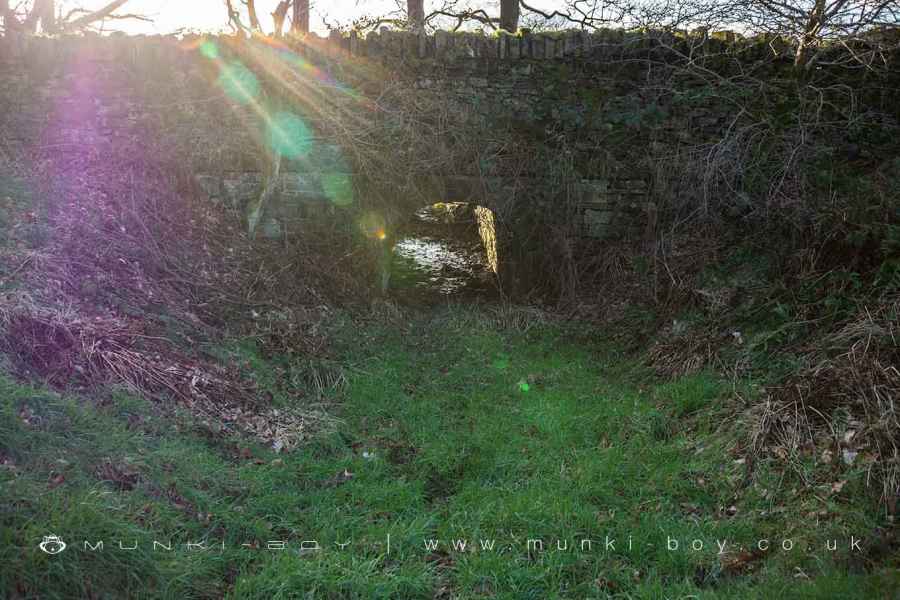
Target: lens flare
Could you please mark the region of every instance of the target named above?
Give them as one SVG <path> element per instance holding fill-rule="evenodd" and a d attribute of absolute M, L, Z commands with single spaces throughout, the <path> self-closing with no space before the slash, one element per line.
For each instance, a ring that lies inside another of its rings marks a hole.
<path fill-rule="evenodd" d="M 258 95 L 260 91 L 260 85 L 257 77 L 247 68 L 239 62 L 236 61 L 223 67 L 220 74 L 218 82 L 230 99 L 245 104 L 252 102 Z"/>
<path fill-rule="evenodd" d="M 352 204 L 354 200 L 354 192 L 351 177 L 346 173 L 328 173 L 323 176 L 322 181 L 322 185 L 324 193 L 332 203 L 338 206 L 347 206 Z"/>
<path fill-rule="evenodd" d="M 283 111 L 275 113 L 268 122 L 268 140 L 271 149 L 283 157 L 291 159 L 297 159 L 307 155 L 310 151 L 313 144 L 312 133 L 302 118 L 290 112 Z"/>
<path fill-rule="evenodd" d="M 384 218 L 377 214 L 373 213 L 367 213 L 361 217 L 359 224 L 364 234 L 368 237 L 374 239 L 385 239 L 379 236 L 384 235 L 386 238 L 386 228 Z"/>
<path fill-rule="evenodd" d="M 219 50 L 217 45 L 214 41 L 206 40 L 199 46 L 199 50 L 202 55 L 208 59 L 213 60 L 219 58 Z"/>

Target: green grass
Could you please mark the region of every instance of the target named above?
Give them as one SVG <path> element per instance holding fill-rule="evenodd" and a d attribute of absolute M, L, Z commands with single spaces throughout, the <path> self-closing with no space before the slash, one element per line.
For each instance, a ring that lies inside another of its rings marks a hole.
<path fill-rule="evenodd" d="M 736 459 L 725 386 L 708 373 L 662 384 L 588 333 L 541 325 L 525 333 L 498 329 L 484 313 L 454 307 L 416 316 L 400 324 L 345 325 L 334 333 L 348 377 L 348 386 L 334 410 L 343 422 L 339 430 L 284 456 L 236 437 L 214 436 L 186 415 L 118 393 L 103 401 L 76 400 L 0 378 L 0 452 L 8 465 L 0 470 L 0 592 L 12 597 L 94 598 L 607 598 L 890 598 L 897 585 L 896 562 L 877 565 L 846 549 L 851 534 L 864 539 L 882 524 L 874 503 L 865 497 L 865 473 L 853 473 L 840 494 L 797 493 L 789 475 L 762 464 L 756 481 L 744 487 L 744 468 Z M 730 556 L 769 538 L 773 549 L 741 571 L 724 568 L 715 540 L 727 540 Z M 38 551 L 37 543 L 53 532 L 70 545 L 57 557 Z M 205 539 L 226 549 L 188 551 L 183 545 Z M 104 552 L 84 550 L 82 542 L 105 540 Z M 176 544 L 172 552 L 151 548 L 154 539 Z M 303 540 L 317 540 L 321 551 L 301 552 Z M 842 542 L 837 553 L 823 550 L 826 538 Z M 266 549 L 268 541 L 287 540 L 287 550 Z M 134 552 L 117 549 L 117 541 L 140 544 Z M 265 378 L 267 363 L 257 358 L 252 365 Z M 544 550 L 528 549 L 528 539 L 542 539 Z M 789 537 L 796 549 L 785 553 L 778 544 Z M 451 540 L 466 540 L 467 551 L 454 550 Z M 110 464 L 126 475 L 109 481 Z M 686 548 L 697 538 L 705 544 L 700 552 Z M 678 539 L 678 551 L 667 549 L 668 538 Z M 439 540 L 437 550 L 426 548 L 425 540 Z M 614 550 L 605 548 L 606 537 L 616 540 Z M 579 547 L 589 537 L 594 548 Z"/>
<path fill-rule="evenodd" d="M 38 249 L 46 243 L 48 234 L 47 225 L 40 216 L 44 211 L 43 205 L 35 196 L 22 178 L 14 174 L 13 169 L 4 163 L 0 155 L 0 251 L 17 245 L 24 249 Z M 13 270 L 17 265 L 0 264 L 0 278 L 8 271 Z"/>

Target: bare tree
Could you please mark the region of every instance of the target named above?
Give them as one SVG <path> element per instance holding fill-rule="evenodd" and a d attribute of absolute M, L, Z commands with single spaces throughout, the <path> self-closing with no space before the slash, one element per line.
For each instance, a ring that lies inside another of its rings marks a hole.
<path fill-rule="evenodd" d="M 148 17 L 138 14 L 117 12 L 129 0 L 114 0 L 95 10 L 80 8 L 73 8 L 64 15 L 57 18 L 56 5 L 54 0 L 35 0 L 31 2 L 22 2 L 12 9 L 8 0 L 1 0 L 0 5 L 0 17 L 2 17 L 4 31 L 13 31 L 37 33 L 38 29 L 46 33 L 67 33 L 83 30 L 108 20 L 119 20 L 128 19 L 150 21 Z"/>
<path fill-rule="evenodd" d="M 795 40 L 796 46 L 794 62 L 797 67 L 810 68 L 815 64 L 822 46 L 830 40 L 838 40 L 844 43 L 859 37 L 877 27 L 896 27 L 900 21 L 900 0 L 746 0 L 738 5 L 740 10 L 738 19 L 745 22 L 757 31 L 789 36 Z"/>
<path fill-rule="evenodd" d="M 279 38 L 283 36 L 283 30 L 284 24 L 287 18 L 287 13 L 291 5 L 291 0 L 281 0 L 272 14 L 274 26 L 273 33 L 274 37 Z"/>
<path fill-rule="evenodd" d="M 293 0 L 293 9 L 291 31 L 296 34 L 305 34 L 309 33 L 310 27 L 310 4 L 309 0 Z"/>
<path fill-rule="evenodd" d="M 250 25 L 251 30 L 258 32 L 262 31 L 261 25 L 257 15 L 255 0 L 242 0 L 243 4 L 246 6 L 249 19 Z"/>
<path fill-rule="evenodd" d="M 794 61 L 797 67 L 808 69 L 818 61 L 819 52 L 829 40 L 845 44 L 851 39 L 864 37 L 872 28 L 897 25 L 900 12 L 900 0 L 564 0 L 553 11 L 534 6 L 533 0 L 500 0 L 500 15 L 490 14 L 491 6 L 478 0 L 443 0 L 426 14 L 423 0 L 396 0 L 396 10 L 380 15 L 365 14 L 353 21 L 352 28 L 368 30 L 387 24 L 417 32 L 442 28 L 457 30 L 471 24 L 494 30 L 516 31 L 523 20 L 531 27 L 550 29 L 572 27 L 589 30 L 605 27 L 624 27 L 671 31 L 678 29 L 737 29 L 747 33 L 768 33 L 794 39 Z M 309 0 L 280 0 L 274 13 L 276 36 L 281 34 L 288 11 L 292 12 L 291 32 L 307 33 L 309 29 Z M 46 6 L 53 4 L 52 0 L 35 0 L 35 4 L 45 8 L 27 23 L 33 29 L 39 20 L 45 30 L 52 21 L 52 11 L 46 12 Z M 241 0 L 251 30 L 261 31 L 255 0 Z M 231 0 L 225 0 L 229 13 L 229 22 L 237 29 L 246 31 Z"/>
<path fill-rule="evenodd" d="M 500 28 L 510 32 L 514 32 L 518 30 L 519 12 L 519 0 L 501 0 L 500 5 L 501 12 L 500 15 Z"/>
<path fill-rule="evenodd" d="M 658 30 L 735 28 L 748 34 L 766 33 L 794 40 L 794 63 L 799 68 L 809 69 L 817 63 L 821 50 L 830 42 L 845 44 L 863 38 L 874 29 L 881 27 L 896 27 L 900 22 L 900 0 L 602 0 L 566 0 L 560 9 L 545 11 L 531 5 L 529 0 L 519 0 L 519 5 L 528 14 L 563 27 L 575 25 L 583 29 L 592 29 L 611 26 L 639 27 Z"/>
<path fill-rule="evenodd" d="M 732 22 L 734 2 L 722 0 L 567 0 L 558 8 L 551 11 L 533 6 L 530 1 L 520 0 L 519 4 L 526 15 L 530 15 L 534 19 L 562 28 L 575 26 L 581 29 L 588 30 L 609 27 L 648 28 L 670 30 L 682 28 L 713 27 Z"/>
<path fill-rule="evenodd" d="M 272 36 L 281 38 L 290 11 L 291 17 L 291 33 L 309 33 L 310 0 L 279 0 L 271 14 L 274 25 Z M 247 33 L 257 32 L 262 33 L 262 25 L 258 15 L 258 9 L 265 10 L 257 4 L 256 0 L 240 0 L 244 10 L 235 8 L 234 0 L 223 0 L 228 16 L 228 22 L 234 30 Z M 243 17 L 246 17 L 246 26 Z"/>
<path fill-rule="evenodd" d="M 407 13 L 408 29 L 415 33 L 423 33 L 425 29 L 425 23 L 424 0 L 407 0 Z"/>
<path fill-rule="evenodd" d="M 38 29 L 38 25 L 40 22 L 40 27 L 44 32 L 51 33 L 56 30 L 56 24 L 54 0 L 35 0 L 32 9 L 26 18 L 24 24 L 24 29 L 32 33 L 36 33 Z"/>

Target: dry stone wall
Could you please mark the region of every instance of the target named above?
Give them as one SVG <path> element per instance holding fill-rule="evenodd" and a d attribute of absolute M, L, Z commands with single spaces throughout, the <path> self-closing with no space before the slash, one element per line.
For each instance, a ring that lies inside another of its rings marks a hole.
<path fill-rule="evenodd" d="M 658 35 L 611 30 L 589 35 L 578 32 L 520 36 L 440 33 L 429 36 L 384 31 L 364 37 L 354 34 L 285 42 L 279 51 L 299 52 L 334 79 L 353 72 L 345 64 L 378 65 L 387 78 L 406 82 L 422 97 L 441 98 L 479 117 L 487 128 L 501 124 L 529 134 L 552 150 L 559 147 L 572 154 L 570 179 L 562 182 L 536 167 L 516 175 L 541 193 L 516 195 L 520 202 L 552 202 L 555 194 L 577 199 L 584 218 L 584 234 L 597 237 L 640 230 L 653 208 L 652 201 L 664 160 L 715 141 L 735 118 L 734 108 L 712 93 L 709 80 L 695 75 L 705 69 L 725 78 L 772 52 L 779 52 L 779 39 L 743 40 L 731 33 Z M 150 135 L 163 136 L 185 167 L 196 175 L 196 186 L 214 200 L 239 210 L 258 195 L 266 172 L 259 113 L 221 94 L 215 68 L 202 52 L 205 38 L 71 36 L 59 39 L 0 37 L 0 78 L 7 85 L 31 87 L 51 96 L 75 60 L 91 65 L 98 77 L 111 70 L 127 71 L 132 89 L 115 99 L 96 98 L 105 105 L 108 132 L 113 135 L 120 120 L 136 120 Z M 267 231 L 274 235 L 333 211 L 322 182 L 327 170 L 337 164 L 349 177 L 355 168 L 342 157 L 342 149 L 326 140 L 318 144 L 311 161 L 283 165 L 275 189 Z M 509 190 L 508 174 L 487 164 L 480 173 L 444 173 L 447 196 L 433 201 L 468 199 L 490 204 L 496 199 L 467 192 L 468 188 Z M 789 62 L 770 59 L 753 77 L 781 77 Z M 374 96 L 383 82 L 369 81 L 357 89 Z M 482 184 L 468 187 L 459 180 L 478 176 Z"/>

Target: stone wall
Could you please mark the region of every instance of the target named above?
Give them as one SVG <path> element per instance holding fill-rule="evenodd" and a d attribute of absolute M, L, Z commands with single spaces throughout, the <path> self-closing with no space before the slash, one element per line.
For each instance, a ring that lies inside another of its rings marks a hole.
<path fill-rule="evenodd" d="M 3 38 L 2 78 L 26 78 L 26 85 L 38 85 L 49 95 L 77 62 L 100 74 L 112 70 L 128 71 L 132 87 L 108 106 L 108 131 L 115 131 L 117 119 L 136 119 L 157 134 L 168 137 L 173 152 L 186 157 L 200 189 L 213 200 L 239 210 L 257 195 L 263 180 L 264 162 L 259 155 L 259 135 L 245 125 L 260 120 L 250 108 L 230 100 L 215 88 L 215 74 L 201 51 L 204 38 L 71 36 L 58 39 L 29 37 Z M 384 32 L 363 39 L 356 36 L 319 40 L 313 37 L 307 45 L 292 48 L 317 61 L 326 70 L 340 71 L 340 62 L 348 55 L 367 61 L 377 61 L 392 77 L 407 80 L 423 95 L 444 97 L 479 110 L 487 123 L 501 119 L 534 124 L 554 118 L 564 120 L 584 109 L 571 93 L 579 86 L 596 84 L 597 80 L 587 81 L 584 74 L 570 76 L 567 65 L 597 65 L 609 58 L 609 43 L 632 42 L 632 38 L 612 31 L 604 37 L 575 34 L 520 37 L 438 33 L 432 37 Z M 275 200 L 267 214 L 267 231 L 274 235 L 335 210 L 321 184 L 326 174 L 315 165 L 292 165 L 279 178 Z M 584 198 L 586 234 L 601 235 L 609 230 L 627 197 L 627 207 L 640 202 L 641 175 L 608 166 L 572 183 L 572 189 Z M 474 198 L 452 177 L 468 174 L 444 173 L 449 179 L 445 197 L 433 201 L 465 199 L 493 205 L 491 198 Z M 318 163 L 347 164 L 330 156 L 341 156 L 341 148 L 321 143 L 315 150 L 324 156 Z M 606 73 L 606 90 L 620 85 L 615 73 Z M 497 183 L 498 196 L 510 186 Z"/>
<path fill-rule="evenodd" d="M 394 32 L 289 41 L 272 45 L 273 52 L 297 53 L 328 76 L 320 83 L 325 94 L 343 78 L 361 94 L 376 97 L 389 82 L 402 81 L 423 98 L 442 99 L 481 119 L 484 127 L 502 126 L 528 134 L 552 152 L 559 146 L 572 153 L 572 171 L 564 182 L 541 170 L 538 160 L 511 185 L 502 166 L 487 165 L 478 173 L 440 173 L 447 185 L 433 201 L 466 199 L 490 206 L 496 197 L 515 196 L 521 207 L 531 202 L 554 202 L 559 195 L 577 200 L 586 235 L 597 237 L 640 230 L 654 207 L 664 161 L 715 141 L 734 119 L 733 108 L 709 91 L 709 81 L 684 75 L 682 59 L 689 50 L 692 66 L 727 76 L 786 44 L 772 39 L 745 40 L 731 33 L 659 35 L 608 30 L 591 35 L 575 32 L 523 36 L 438 33 L 430 37 Z M 226 70 L 203 51 L 208 38 L 70 36 L 59 39 L 8 36 L 1 39 L 0 79 L 5 85 L 32 86 L 49 95 L 77 61 L 98 73 L 113 70 L 128 72 L 131 90 L 115 99 L 97 98 L 108 103 L 108 131 L 115 132 L 118 120 L 136 119 L 151 135 L 162 136 L 185 167 L 197 175 L 198 188 L 215 200 L 239 210 L 259 192 L 266 166 L 261 151 L 261 118 L 251 103 L 236 102 L 215 85 Z M 338 210 L 322 183 L 330 176 L 352 177 L 352 161 L 344 160 L 347 149 L 326 142 L 318 144 L 311 161 L 283 165 L 266 231 L 274 235 Z M 780 77 L 790 60 L 769 60 L 766 69 L 753 72 L 755 77 Z M 363 80 L 354 77 L 359 66 L 379 71 Z M 461 180 L 478 176 L 477 185 L 459 184 Z M 236 39 L 222 38 L 225 47 Z"/>

